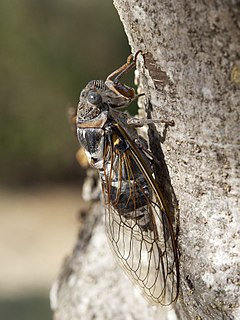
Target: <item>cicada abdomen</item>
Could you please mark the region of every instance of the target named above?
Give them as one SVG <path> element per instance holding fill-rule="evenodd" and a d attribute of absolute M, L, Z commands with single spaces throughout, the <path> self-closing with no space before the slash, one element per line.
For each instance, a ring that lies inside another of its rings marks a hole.
<path fill-rule="evenodd" d="M 105 204 L 111 206 L 122 217 L 127 221 L 137 221 L 138 226 L 144 230 L 151 228 L 151 221 L 148 214 L 148 201 L 151 197 L 151 190 L 148 185 L 147 182 L 135 161 L 128 152 L 129 146 L 126 140 L 124 140 L 115 134 L 112 134 L 108 140 L 110 140 L 106 148 L 107 153 L 104 159 L 104 167 L 98 171 L 100 175 L 105 198 Z M 150 167 L 150 160 L 148 164 Z"/>
<path fill-rule="evenodd" d="M 106 81 L 98 80 L 91 81 L 81 92 L 76 119 L 77 123 L 77 135 L 80 143 L 84 148 L 91 166 L 97 169 L 101 178 L 103 195 L 105 206 L 105 222 L 107 234 L 114 252 L 120 262 L 130 277 L 138 286 L 147 298 L 151 301 L 166 306 L 171 304 L 177 299 L 179 290 L 179 267 L 177 246 L 171 217 L 160 190 L 154 178 L 151 168 L 151 159 L 149 155 L 149 151 L 141 147 L 142 139 L 138 134 L 134 126 L 128 124 L 129 118 L 127 114 L 116 109 L 129 104 L 135 97 L 134 90 L 119 82 L 120 77 L 127 71 L 135 65 L 135 59 L 132 63 L 129 58 L 127 63 L 111 74 Z"/>

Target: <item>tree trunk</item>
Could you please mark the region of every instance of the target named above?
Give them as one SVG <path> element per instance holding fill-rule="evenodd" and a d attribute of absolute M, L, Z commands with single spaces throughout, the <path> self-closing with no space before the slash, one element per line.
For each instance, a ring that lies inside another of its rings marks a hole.
<path fill-rule="evenodd" d="M 115 0 L 114 3 L 122 21 L 133 52 L 142 51 L 138 58 L 137 68 L 139 72 L 137 78 L 141 92 L 145 92 L 145 99 L 141 98 L 149 117 L 156 119 L 174 120 L 176 126 L 165 128 L 161 125 L 151 126 L 148 133 L 150 146 L 155 158 L 155 173 L 169 205 L 174 210 L 179 222 L 179 237 L 181 292 L 177 303 L 172 310 L 165 314 L 164 308 L 151 307 L 135 289 L 117 265 L 111 254 L 106 243 L 102 219 L 99 215 L 99 206 L 93 204 L 92 213 L 85 216 L 86 221 L 80 234 L 77 245 L 71 257 L 67 259 L 62 274 L 52 288 L 51 298 L 56 320 L 91 319 L 210 319 L 240 319 L 239 296 L 239 255 L 240 249 L 239 230 L 240 220 L 238 199 L 240 182 L 239 163 L 239 143 L 240 67 L 240 35 L 239 2 L 223 0 L 215 1 L 157 0 Z"/>

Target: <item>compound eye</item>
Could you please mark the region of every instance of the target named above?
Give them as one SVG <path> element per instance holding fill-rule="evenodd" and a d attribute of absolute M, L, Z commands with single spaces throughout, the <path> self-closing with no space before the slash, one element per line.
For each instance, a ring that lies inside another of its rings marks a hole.
<path fill-rule="evenodd" d="M 89 103 L 93 104 L 94 105 L 98 105 L 102 103 L 102 99 L 101 95 L 94 91 L 89 91 L 87 98 Z"/>

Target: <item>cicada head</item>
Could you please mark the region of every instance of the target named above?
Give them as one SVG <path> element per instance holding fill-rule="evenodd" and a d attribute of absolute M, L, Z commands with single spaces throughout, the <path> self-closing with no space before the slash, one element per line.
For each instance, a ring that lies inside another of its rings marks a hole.
<path fill-rule="evenodd" d="M 95 118 L 100 115 L 100 114 L 104 109 L 105 105 L 103 99 L 103 94 L 106 89 L 106 87 L 103 81 L 101 80 L 94 80 L 89 82 L 85 88 L 81 91 L 77 110 L 77 121 L 82 122 L 82 121 L 91 120 Z"/>

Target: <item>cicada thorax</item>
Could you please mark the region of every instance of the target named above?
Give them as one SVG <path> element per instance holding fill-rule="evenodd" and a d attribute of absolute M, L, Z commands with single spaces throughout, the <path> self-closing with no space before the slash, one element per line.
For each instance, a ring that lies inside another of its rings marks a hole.
<path fill-rule="evenodd" d="M 79 141 L 84 149 L 88 159 L 89 165 L 98 169 L 102 167 L 103 163 L 104 145 L 105 141 L 104 136 L 104 132 L 102 129 L 98 128 L 77 128 L 77 136 Z"/>

